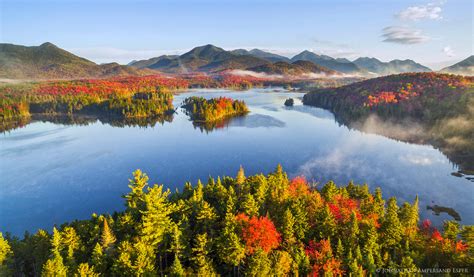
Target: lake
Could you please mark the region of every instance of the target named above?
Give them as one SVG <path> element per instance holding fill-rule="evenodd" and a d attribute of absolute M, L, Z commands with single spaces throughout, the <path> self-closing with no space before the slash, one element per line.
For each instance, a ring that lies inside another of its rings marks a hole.
<path fill-rule="evenodd" d="M 400 206 L 403 200 L 412 202 L 417 194 L 420 198 L 421 219 L 430 218 L 436 225 L 451 217 L 445 214 L 436 217 L 425 206 L 434 204 L 454 208 L 462 217 L 461 224 L 474 224 L 473 182 L 450 174 L 458 169 L 441 152 L 429 145 L 416 145 L 350 129 L 338 123 L 330 112 L 317 108 L 302 105 L 301 100 L 304 94 L 271 89 L 254 89 L 247 91 L 235 91 L 200 89 L 176 95 L 174 100 L 175 108 L 188 96 L 197 95 L 207 97 L 225 96 L 246 101 L 251 113 L 243 117 L 235 118 L 215 130 L 205 130 L 195 126 L 179 108 L 171 122 L 158 123 L 152 127 L 118 127 L 96 121 L 86 125 L 68 125 L 45 122 L 33 122 L 24 127 L 0 134 L 0 231 L 21 235 L 26 230 L 34 232 L 39 228 L 51 229 L 53 225 L 76 219 L 87 219 L 94 213 L 110 213 L 124 209 L 124 201 L 121 196 L 129 191 L 128 180 L 135 169 L 141 169 L 149 175 L 151 183 L 163 184 L 173 191 L 183 186 L 186 181 L 206 180 L 210 176 L 235 175 L 240 165 L 244 166 L 246 175 L 271 172 L 279 162 L 291 177 L 301 175 L 320 184 L 332 179 L 339 184 L 345 184 L 351 180 L 357 183 L 368 183 L 371 190 L 378 186 L 382 188 L 384 197 L 397 196 Z M 295 98 L 295 107 L 285 107 L 283 103 L 289 97 Z"/>

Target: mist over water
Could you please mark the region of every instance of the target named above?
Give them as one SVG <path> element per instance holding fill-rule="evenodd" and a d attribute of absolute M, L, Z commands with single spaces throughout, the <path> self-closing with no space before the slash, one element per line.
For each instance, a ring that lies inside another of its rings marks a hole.
<path fill-rule="evenodd" d="M 339 124 L 330 112 L 301 104 L 302 94 L 285 92 L 279 89 L 254 89 L 242 92 L 218 90 L 195 90 L 175 96 L 175 107 L 192 94 L 207 97 L 227 96 L 245 101 L 251 110 L 247 116 L 232 119 L 216 129 L 204 130 L 194 125 L 179 108 L 170 123 L 166 121 L 147 128 L 130 126 L 116 127 L 98 121 L 83 125 L 66 125 L 47 122 L 37 122 L 1 135 L 0 162 L 1 166 L 0 195 L 0 230 L 21 234 L 26 230 L 35 231 L 39 228 L 49 229 L 66 221 L 89 218 L 92 213 L 111 212 L 124 209 L 123 194 L 128 192 L 127 180 L 135 169 L 140 168 L 150 176 L 150 183 L 163 184 L 173 191 L 182 187 L 186 181 L 206 180 L 210 176 L 235 175 L 240 165 L 244 166 L 247 175 L 271 172 L 280 162 L 291 177 L 302 175 L 321 186 L 330 179 L 341 186 L 352 180 L 357 183 L 367 183 L 372 191 L 379 185 L 385 197 L 397 196 L 400 206 L 403 201 L 412 201 L 417 194 L 420 198 L 421 218 L 429 218 L 437 224 L 450 217 L 445 214 L 435 216 L 424 208 L 428 205 L 436 204 L 453 208 L 460 213 L 463 224 L 474 224 L 472 195 L 474 195 L 474 182 L 450 175 L 458 169 L 445 155 L 430 145 L 413 144 L 375 134 L 382 134 L 408 141 L 413 137 L 423 137 L 424 127 L 417 125 L 397 125 L 371 118 L 358 124 L 356 129 Z M 284 107 L 283 102 L 291 96 L 295 99 L 295 107 Z"/>

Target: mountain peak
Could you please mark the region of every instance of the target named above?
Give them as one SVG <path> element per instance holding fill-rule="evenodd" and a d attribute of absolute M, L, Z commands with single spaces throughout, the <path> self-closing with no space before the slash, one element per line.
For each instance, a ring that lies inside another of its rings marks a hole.
<path fill-rule="evenodd" d="M 44 48 L 49 47 L 53 47 L 57 48 L 57 46 L 50 42 L 46 42 L 42 44 L 38 47 Z"/>

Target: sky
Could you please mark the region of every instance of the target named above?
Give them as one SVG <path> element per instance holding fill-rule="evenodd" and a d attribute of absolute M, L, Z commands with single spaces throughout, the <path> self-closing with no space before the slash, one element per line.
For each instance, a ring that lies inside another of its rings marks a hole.
<path fill-rule="evenodd" d="M 181 54 L 199 45 L 212 44 L 227 49 L 243 48 L 247 49 L 258 48 L 291 57 L 304 50 L 352 60 L 361 56 L 375 57 L 383 61 L 395 59 L 411 59 L 436 69 L 455 63 L 473 54 L 474 0 L 362 0 L 358 1 L 340 0 L 287 1 L 271 0 L 206 0 L 171 0 L 167 1 L 153 0 L 130 1 L 120 0 L 0 0 L 0 42 L 31 46 L 39 45 L 47 41 L 67 50 L 98 63 L 115 62 L 126 64 L 133 60 L 146 59 L 164 54 Z"/>

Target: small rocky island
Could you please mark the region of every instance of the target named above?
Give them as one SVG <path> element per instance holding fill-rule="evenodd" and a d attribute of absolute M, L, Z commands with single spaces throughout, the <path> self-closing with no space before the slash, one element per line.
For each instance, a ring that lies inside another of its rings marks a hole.
<path fill-rule="evenodd" d="M 244 101 L 236 100 L 226 97 L 221 97 L 217 98 L 207 99 L 200 97 L 193 96 L 185 99 L 182 106 L 194 122 L 200 122 L 204 123 L 209 122 L 214 122 L 223 119 L 235 116 L 240 116 L 248 113 L 248 108 Z"/>
<path fill-rule="evenodd" d="M 287 106 L 293 106 L 294 104 L 294 100 L 293 98 L 289 98 L 285 100 L 284 105 Z"/>

